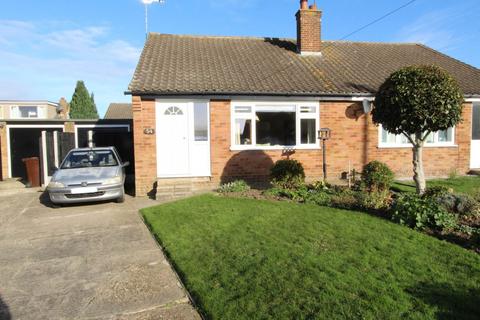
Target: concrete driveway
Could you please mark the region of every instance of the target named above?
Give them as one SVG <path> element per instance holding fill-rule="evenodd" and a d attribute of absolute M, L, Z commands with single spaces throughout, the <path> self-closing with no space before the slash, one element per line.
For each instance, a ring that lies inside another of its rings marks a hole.
<path fill-rule="evenodd" d="M 139 208 L 156 204 L 153 200 L 127 198 L 125 204 L 107 203 L 67 207 L 56 209 L 48 207 L 39 201 L 41 193 L 37 190 L 5 188 L 5 182 L 0 182 L 0 211 L 0 319 L 199 319 L 198 315 L 189 302 L 185 292 L 165 258 L 138 215 Z"/>

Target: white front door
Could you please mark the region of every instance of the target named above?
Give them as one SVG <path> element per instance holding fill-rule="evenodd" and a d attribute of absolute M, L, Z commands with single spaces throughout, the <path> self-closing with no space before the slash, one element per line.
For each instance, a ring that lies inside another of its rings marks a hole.
<path fill-rule="evenodd" d="M 157 133 L 157 172 L 159 177 L 176 177 L 187 176 L 189 173 L 189 128 L 188 103 L 157 103 L 156 111 L 157 119 L 156 129 Z"/>
<path fill-rule="evenodd" d="M 474 104 L 472 114 L 472 130 L 471 153 L 471 163 L 470 165 L 472 169 L 480 169 L 480 104 Z"/>

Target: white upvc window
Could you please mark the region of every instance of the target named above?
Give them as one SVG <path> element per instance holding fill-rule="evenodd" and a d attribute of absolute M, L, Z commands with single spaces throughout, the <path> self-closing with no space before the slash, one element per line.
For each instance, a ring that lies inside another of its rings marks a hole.
<path fill-rule="evenodd" d="M 319 102 L 245 102 L 232 102 L 231 113 L 231 150 L 245 150 L 249 149 L 262 150 L 290 148 L 305 149 L 310 149 L 319 148 L 319 142 L 317 138 L 317 133 L 319 129 Z"/>
<path fill-rule="evenodd" d="M 40 107 L 36 106 L 11 106 L 11 118 L 23 119 L 24 118 L 42 118 L 41 109 Z"/>
<path fill-rule="evenodd" d="M 425 141 L 425 147 L 442 147 L 455 146 L 455 128 L 453 127 L 446 130 L 431 133 Z M 402 134 L 397 135 L 387 132 L 380 124 L 379 129 L 379 147 L 383 148 L 410 147 L 412 146 L 406 137 Z"/>

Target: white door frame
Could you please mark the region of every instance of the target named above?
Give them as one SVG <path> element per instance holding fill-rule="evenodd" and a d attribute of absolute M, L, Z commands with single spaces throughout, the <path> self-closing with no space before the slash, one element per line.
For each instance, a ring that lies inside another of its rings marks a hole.
<path fill-rule="evenodd" d="M 157 169 L 157 178 L 178 178 L 201 177 L 211 177 L 211 153 L 210 123 L 210 101 L 206 99 L 191 99 L 187 100 L 183 99 L 156 99 L 155 108 L 156 120 L 155 129 L 157 129 L 159 117 L 159 106 L 171 103 L 174 104 L 185 104 L 187 113 L 186 118 L 188 130 L 187 138 L 188 140 L 188 148 L 189 166 L 188 173 L 183 175 L 165 175 L 160 174 L 160 164 L 158 160 L 160 156 L 159 146 L 160 140 L 158 133 L 158 129 L 155 133 L 156 135 L 156 147 Z M 194 130 L 194 107 L 195 103 L 207 103 L 207 137 L 208 135 L 207 141 L 195 141 Z M 192 161 L 199 161 L 195 157 L 195 148 L 204 147 L 206 152 L 205 167 L 201 174 L 198 174 L 192 171 Z"/>

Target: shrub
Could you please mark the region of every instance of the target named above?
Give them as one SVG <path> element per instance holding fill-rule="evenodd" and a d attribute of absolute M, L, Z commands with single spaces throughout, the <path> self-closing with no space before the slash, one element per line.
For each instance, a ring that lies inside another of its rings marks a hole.
<path fill-rule="evenodd" d="M 221 184 L 217 191 L 220 193 L 225 193 L 244 192 L 250 190 L 250 186 L 243 180 L 235 180 L 235 181 L 227 183 Z"/>
<path fill-rule="evenodd" d="M 389 208 L 391 202 L 391 198 L 390 193 L 387 189 L 383 191 L 371 192 L 363 192 L 361 191 L 356 193 L 356 197 L 359 207 L 369 210 L 376 210 L 385 209 Z"/>
<path fill-rule="evenodd" d="M 308 194 L 308 196 L 305 200 L 306 203 L 311 203 L 322 206 L 330 206 L 331 204 L 331 196 L 327 192 L 311 190 Z"/>
<path fill-rule="evenodd" d="M 428 228 L 439 230 L 448 230 L 454 228 L 457 224 L 455 215 L 449 213 L 435 202 L 435 200 L 428 198 L 423 198 L 415 194 L 402 194 L 395 202 L 392 208 L 392 219 L 401 224 L 409 226 L 409 227 L 422 230 Z"/>
<path fill-rule="evenodd" d="M 285 189 L 292 189 L 296 188 L 304 183 L 305 177 L 304 169 L 301 163 L 295 160 L 279 160 L 272 166 L 271 171 L 271 181 L 274 186 L 279 187 Z"/>
<path fill-rule="evenodd" d="M 359 207 L 356 195 L 356 192 L 352 191 L 348 189 L 344 189 L 333 193 L 331 196 L 331 206 L 338 208 L 345 209 L 355 209 Z"/>
<path fill-rule="evenodd" d="M 435 197 L 430 197 L 431 200 L 436 202 L 446 210 L 449 212 L 454 213 L 456 212 L 456 208 L 457 198 L 455 194 L 449 193 L 448 193 Z"/>
<path fill-rule="evenodd" d="M 448 188 L 444 186 L 434 186 L 426 189 L 425 193 L 423 194 L 423 198 L 436 198 L 451 193 L 449 189 L 450 188 Z"/>
<path fill-rule="evenodd" d="M 446 210 L 451 213 L 456 213 L 463 216 L 470 216 L 479 214 L 480 209 L 480 205 L 477 200 L 473 197 L 469 195 L 465 194 L 455 194 L 451 193 L 447 188 L 443 187 L 434 187 L 436 188 L 427 189 L 426 193 L 423 196 L 424 199 L 430 199 L 436 202 L 440 205 Z"/>
<path fill-rule="evenodd" d="M 390 168 L 385 164 L 381 162 L 377 161 L 372 161 L 364 166 L 362 173 L 362 185 L 370 191 L 384 191 L 389 189 L 394 179 L 394 175 Z"/>
<path fill-rule="evenodd" d="M 472 197 L 466 194 L 457 194 L 456 197 L 456 213 L 463 215 L 469 216 L 472 215 L 477 215 L 479 210 L 479 203 Z"/>

